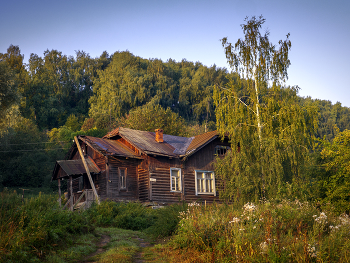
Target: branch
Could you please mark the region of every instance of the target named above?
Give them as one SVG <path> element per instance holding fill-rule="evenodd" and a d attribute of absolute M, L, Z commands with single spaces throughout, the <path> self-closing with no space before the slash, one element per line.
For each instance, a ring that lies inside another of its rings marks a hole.
<path fill-rule="evenodd" d="M 242 99 L 233 95 L 231 95 L 231 97 L 237 99 L 238 100 L 250 110 L 256 115 L 256 112 L 252 109 L 245 103 L 241 100 Z M 226 88 L 221 87 L 221 89 L 223 89 L 230 92 L 230 90 Z"/>

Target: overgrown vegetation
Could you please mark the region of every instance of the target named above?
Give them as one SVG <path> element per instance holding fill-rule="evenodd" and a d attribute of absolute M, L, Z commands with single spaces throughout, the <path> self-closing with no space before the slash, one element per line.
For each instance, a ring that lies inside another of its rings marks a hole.
<path fill-rule="evenodd" d="M 93 205 L 89 210 L 72 212 L 59 208 L 56 196 L 39 193 L 36 197 L 26 198 L 23 201 L 20 194 L 6 190 L 0 193 L 1 197 L 0 202 L 0 262 L 40 262 L 51 254 L 52 260 L 58 256 L 64 258 L 75 259 L 70 254 L 69 250 L 73 248 L 81 252 L 74 251 L 75 258 L 81 257 L 94 251 L 94 247 L 88 239 L 94 240 L 95 227 L 109 227 L 143 231 L 153 238 L 169 236 L 175 232 L 179 219 L 178 214 L 187 208 L 186 204 L 174 205 L 159 209 L 153 209 L 136 202 L 124 203 L 119 203 L 108 201 L 102 202 L 101 205 Z M 87 251 L 85 247 L 90 247 Z"/>
<path fill-rule="evenodd" d="M 207 207 L 200 206 L 195 203 L 190 204 L 188 210 L 182 213 L 177 233 L 168 245 L 159 249 L 169 262 L 348 262 L 350 257 L 350 244 L 349 240 L 350 220 L 349 216 L 345 214 L 338 215 L 331 210 L 326 209 L 321 211 L 308 202 L 303 202 L 285 200 L 281 202 L 262 202 L 258 204 L 248 203 L 241 207 L 222 205 L 215 205 Z"/>

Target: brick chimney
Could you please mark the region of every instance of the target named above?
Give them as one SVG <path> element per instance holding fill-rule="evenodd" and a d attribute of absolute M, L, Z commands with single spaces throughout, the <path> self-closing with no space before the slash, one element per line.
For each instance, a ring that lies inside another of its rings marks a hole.
<path fill-rule="evenodd" d="M 163 137 L 163 130 L 161 129 L 156 129 L 155 132 L 155 140 L 159 143 L 160 143 L 164 142 Z"/>

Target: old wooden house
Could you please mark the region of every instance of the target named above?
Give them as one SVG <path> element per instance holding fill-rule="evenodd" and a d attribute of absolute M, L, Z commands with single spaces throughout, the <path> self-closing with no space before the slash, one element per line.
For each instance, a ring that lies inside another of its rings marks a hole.
<path fill-rule="evenodd" d="M 216 131 L 206 133 L 190 138 L 164 134 L 161 129 L 151 132 L 135 130 L 119 127 L 102 138 L 86 136 L 78 136 L 69 151 L 65 160 L 57 161 L 53 173 L 52 180 L 58 180 L 60 189 L 60 181 L 64 179 L 68 180 L 68 192 L 72 205 L 81 201 L 81 195 L 84 191 L 88 199 L 88 193 L 93 197 L 93 189 L 100 200 L 108 199 L 117 201 L 126 200 L 138 200 L 144 202 L 171 203 L 182 201 L 190 202 L 195 201 L 204 201 L 211 202 L 218 199 L 218 183 L 215 176 L 213 164 L 216 156 L 224 155 L 229 148 L 228 138 L 221 140 Z"/>

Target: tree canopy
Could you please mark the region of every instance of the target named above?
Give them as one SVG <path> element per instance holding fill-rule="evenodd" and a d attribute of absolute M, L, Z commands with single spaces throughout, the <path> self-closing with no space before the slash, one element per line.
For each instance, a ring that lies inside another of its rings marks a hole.
<path fill-rule="evenodd" d="M 245 38 L 239 40 L 233 45 L 223 38 L 222 42 L 228 62 L 236 74 L 226 86 L 216 86 L 214 93 L 214 99 L 216 110 L 217 129 L 222 136 L 228 135 L 232 145 L 232 151 L 223 159 L 218 159 L 217 173 L 225 183 L 224 197 L 241 202 L 274 197 L 283 191 L 285 182 L 293 183 L 301 180 L 300 175 L 303 163 L 307 160 L 308 152 L 313 142 L 313 135 L 317 127 L 316 108 L 309 105 L 302 106 L 297 103 L 298 87 L 284 87 L 280 85 L 287 77 L 287 70 L 290 64 L 288 56 L 291 45 L 288 33 L 286 41 L 279 41 L 279 48 L 269 42 L 269 33 L 262 34 L 260 30 L 266 19 L 253 17 L 250 19 L 246 18 L 246 24 L 241 25 Z"/>

